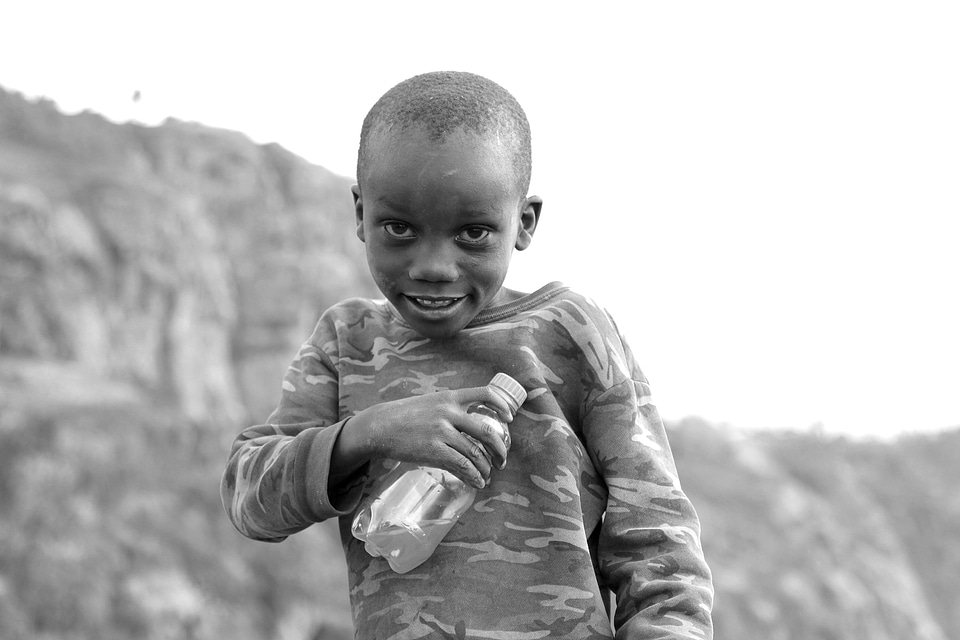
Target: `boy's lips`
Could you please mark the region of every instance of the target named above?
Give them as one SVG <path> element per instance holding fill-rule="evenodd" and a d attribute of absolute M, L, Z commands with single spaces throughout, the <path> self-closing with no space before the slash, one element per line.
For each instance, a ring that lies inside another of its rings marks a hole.
<path fill-rule="evenodd" d="M 466 299 L 466 296 L 430 296 L 410 295 L 404 294 L 404 298 L 409 302 L 412 309 L 426 316 L 436 318 L 445 317 L 454 313 L 459 307 L 461 302 Z"/>

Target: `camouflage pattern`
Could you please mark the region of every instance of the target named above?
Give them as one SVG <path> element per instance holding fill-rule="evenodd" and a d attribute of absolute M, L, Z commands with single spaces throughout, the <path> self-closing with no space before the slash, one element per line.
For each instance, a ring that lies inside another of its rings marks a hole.
<path fill-rule="evenodd" d="M 322 519 L 339 516 L 357 638 L 384 640 L 436 638 L 531 640 L 542 638 L 712 638 L 713 583 L 701 550 L 697 515 L 680 487 L 670 448 L 647 382 L 609 315 L 589 300 L 556 283 L 511 304 L 487 310 L 453 338 L 428 341 L 412 331 L 386 301 L 348 300 L 325 313 L 286 374 L 279 406 L 264 425 L 248 428 L 236 439 L 221 486 L 224 505 L 236 527 L 250 538 L 277 541 Z M 349 417 L 376 403 L 439 390 L 481 386 L 502 370 L 527 388 L 528 398 L 510 427 L 513 440 L 506 469 L 494 471 L 490 483 L 428 561 L 407 574 L 395 574 L 384 559 L 370 557 L 350 533 L 352 514 L 368 485 L 387 469 L 384 464 L 372 464 L 368 476 L 334 489 L 326 485 L 330 454 L 338 431 Z"/>

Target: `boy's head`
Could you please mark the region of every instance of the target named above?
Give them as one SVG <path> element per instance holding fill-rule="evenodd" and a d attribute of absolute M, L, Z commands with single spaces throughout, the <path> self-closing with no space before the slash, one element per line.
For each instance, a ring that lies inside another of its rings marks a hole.
<path fill-rule="evenodd" d="M 377 102 L 363 123 L 358 162 L 358 184 L 353 187 L 359 238 L 365 242 L 368 263 L 377 286 L 413 328 L 428 338 L 450 337 L 464 327 L 485 308 L 509 301 L 513 293 L 502 288 L 513 251 L 528 247 L 539 218 L 541 199 L 526 195 L 530 174 L 530 135 L 526 117 L 514 98 L 502 88 L 487 79 L 467 73 L 441 72 L 416 76 L 394 87 Z"/>
<path fill-rule="evenodd" d="M 370 110 L 362 125 L 358 156 L 357 177 L 361 190 L 371 154 L 370 143 L 384 132 L 420 127 L 435 141 L 442 141 L 459 129 L 499 140 L 510 153 L 519 193 L 525 195 L 529 188 L 532 167 L 531 134 L 526 114 L 515 98 L 501 86 L 486 78 L 472 73 L 447 71 L 421 74 L 399 83 L 384 94 Z"/>

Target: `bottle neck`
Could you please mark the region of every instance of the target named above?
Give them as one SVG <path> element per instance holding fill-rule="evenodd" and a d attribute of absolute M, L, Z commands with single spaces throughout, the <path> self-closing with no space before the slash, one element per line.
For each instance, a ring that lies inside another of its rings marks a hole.
<path fill-rule="evenodd" d="M 490 386 L 497 394 L 503 398 L 510 408 L 512 417 L 513 415 L 514 417 L 519 408 L 515 398 L 512 397 L 509 393 L 495 385 Z"/>

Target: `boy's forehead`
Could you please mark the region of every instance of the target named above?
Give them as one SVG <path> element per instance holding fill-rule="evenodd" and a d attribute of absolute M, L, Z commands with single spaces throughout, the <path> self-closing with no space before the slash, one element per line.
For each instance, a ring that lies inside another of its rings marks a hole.
<path fill-rule="evenodd" d="M 481 146 L 497 142 L 497 137 L 495 133 L 490 134 L 482 133 L 460 127 L 450 132 L 438 133 L 425 127 L 414 124 L 410 125 L 389 127 L 382 127 L 372 132 L 370 140 L 370 147 L 378 147 L 382 150 L 412 146 L 424 147 L 429 146 L 439 148 L 452 141 L 462 144 Z"/>
<path fill-rule="evenodd" d="M 447 162 L 471 162 L 496 166 L 506 179 L 513 181 L 513 155 L 509 146 L 497 137 L 496 133 L 482 133 L 460 128 L 444 135 L 437 135 L 420 126 L 406 126 L 379 130 L 373 133 L 369 142 L 368 174 L 375 174 L 387 171 L 409 168 L 417 169 L 422 166 L 426 155 Z"/>

